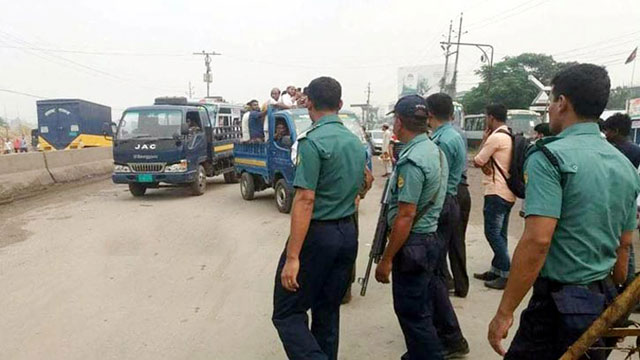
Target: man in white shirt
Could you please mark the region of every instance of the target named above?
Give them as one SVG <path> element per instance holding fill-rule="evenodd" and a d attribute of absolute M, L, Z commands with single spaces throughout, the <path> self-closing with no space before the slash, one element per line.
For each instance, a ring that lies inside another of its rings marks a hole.
<path fill-rule="evenodd" d="M 390 175 L 392 171 L 392 164 L 391 160 L 392 154 L 390 148 L 392 133 L 387 124 L 382 125 L 383 134 L 382 149 L 382 153 L 381 157 L 384 163 L 385 173 L 382 177 L 386 177 Z"/>
<path fill-rule="evenodd" d="M 285 106 L 283 107 L 286 108 L 291 108 L 295 106 L 295 100 L 294 98 L 296 94 L 296 88 L 293 86 L 288 86 L 285 93 L 281 96 L 280 103 Z"/>

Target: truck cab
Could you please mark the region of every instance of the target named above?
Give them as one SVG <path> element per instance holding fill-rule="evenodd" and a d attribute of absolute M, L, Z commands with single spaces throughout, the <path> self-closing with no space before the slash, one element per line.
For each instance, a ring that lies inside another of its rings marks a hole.
<path fill-rule="evenodd" d="M 209 113 L 202 104 L 188 102 L 185 98 L 158 98 L 154 105 L 128 108 L 123 113 L 117 127 L 113 146 L 114 172 L 112 176 L 113 183 L 128 184 L 133 196 L 143 196 L 148 188 L 158 188 L 162 186 L 189 186 L 193 195 L 202 195 L 206 188 L 206 178 L 223 174 L 226 183 L 237 182 L 233 168 L 233 147 L 241 137 L 240 128 L 236 126 L 213 126 Z"/>
<path fill-rule="evenodd" d="M 243 199 L 252 200 L 257 192 L 271 188 L 275 190 L 276 206 L 281 213 L 290 213 L 294 192 L 293 183 L 295 176 L 296 139 L 313 125 L 306 109 L 296 109 L 277 111 L 270 107 L 265 120 L 268 125 L 264 142 L 245 142 L 236 145 L 234 149 L 234 159 L 236 175 L 240 177 L 240 189 Z M 364 131 L 360 126 L 354 113 L 347 111 L 341 111 L 339 115 L 346 127 L 360 139 L 363 144 L 363 151 L 367 152 L 368 166 L 371 170 L 371 149 L 365 137 Z"/>

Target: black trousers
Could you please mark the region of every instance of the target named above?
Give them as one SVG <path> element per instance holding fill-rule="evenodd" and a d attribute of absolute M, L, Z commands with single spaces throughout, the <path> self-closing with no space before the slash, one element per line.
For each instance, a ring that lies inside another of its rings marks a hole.
<path fill-rule="evenodd" d="M 337 360 L 339 337 L 339 311 L 341 301 L 350 283 L 351 274 L 356 257 L 358 245 L 356 235 L 356 229 L 352 216 L 341 220 L 331 221 L 312 221 L 300 254 L 300 267 L 298 277 L 299 289 L 295 292 L 290 292 L 283 288 L 280 277 L 286 258 L 286 249 L 280 258 L 275 279 L 273 321 L 289 359 L 300 360 Z M 310 329 L 307 312 L 310 308 L 312 319 Z"/>
<path fill-rule="evenodd" d="M 407 349 L 403 359 L 415 360 L 432 359 L 437 360 L 442 359 L 442 346 L 434 324 L 438 306 L 437 301 L 444 296 L 448 300 L 447 290 L 443 280 L 435 275 L 435 270 L 438 266 L 438 262 L 444 249 L 442 241 L 434 234 L 423 234 L 411 233 L 406 242 L 393 259 L 392 276 L 392 288 L 394 309 L 404 336 Z M 444 294 L 437 294 L 438 290 Z"/>
<path fill-rule="evenodd" d="M 617 294 L 612 282 L 608 279 L 597 282 L 588 286 L 559 284 L 544 278 L 538 278 L 534 285 L 533 294 L 528 306 L 522 313 L 519 327 L 504 360 L 556 360 L 572 345 L 613 300 Z M 584 359 L 605 360 L 608 354 L 603 350 L 590 350 Z M 606 344 L 601 338 L 592 347 L 601 347 Z M 615 339 L 607 339 L 607 345 L 612 345 L 609 341 L 615 343 Z"/>
<path fill-rule="evenodd" d="M 453 275 L 454 291 L 457 296 L 466 297 L 469 289 L 469 280 L 466 268 L 466 252 L 465 241 L 461 231 L 462 229 L 461 209 L 458 200 L 460 194 L 457 196 L 447 195 L 440 216 L 437 230 L 440 237 L 445 241 L 446 249 L 451 267 L 451 271 Z M 443 256 L 440 265 L 440 271 L 444 274 L 445 278 L 451 278 L 447 264 L 446 256 Z M 470 198 L 468 202 L 465 201 L 465 205 L 470 205 Z M 469 194 L 467 189 L 466 195 L 468 198 Z M 468 223 L 468 211 L 466 219 Z"/>

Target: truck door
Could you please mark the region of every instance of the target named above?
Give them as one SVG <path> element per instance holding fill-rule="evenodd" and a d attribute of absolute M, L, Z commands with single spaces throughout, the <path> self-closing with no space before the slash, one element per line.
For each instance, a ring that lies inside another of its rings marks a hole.
<path fill-rule="evenodd" d="M 204 127 L 204 132 L 206 143 L 206 149 L 208 159 L 212 159 L 213 153 L 213 130 L 212 126 L 211 119 L 206 108 L 200 108 L 199 115 L 203 123 Z"/>
<path fill-rule="evenodd" d="M 204 128 L 204 122 L 200 116 L 200 112 L 196 110 L 188 110 L 186 116 L 186 120 L 190 130 L 186 140 L 187 151 L 186 152 L 186 157 L 190 164 L 198 165 L 207 161 L 207 143 Z M 190 170 L 194 169 L 190 165 Z"/>
<path fill-rule="evenodd" d="M 284 115 L 269 116 L 269 160 L 270 171 L 273 177 L 279 173 L 284 177 L 288 185 L 292 186 L 294 175 L 294 165 L 291 159 L 291 147 L 294 141 L 293 136 L 294 132 L 292 126 L 292 122 L 287 120 Z"/>
<path fill-rule="evenodd" d="M 44 112 L 44 119 L 42 119 L 40 126 L 42 135 L 55 149 L 60 150 L 64 149 L 78 136 L 80 131 L 77 116 L 67 109 L 56 105 Z"/>

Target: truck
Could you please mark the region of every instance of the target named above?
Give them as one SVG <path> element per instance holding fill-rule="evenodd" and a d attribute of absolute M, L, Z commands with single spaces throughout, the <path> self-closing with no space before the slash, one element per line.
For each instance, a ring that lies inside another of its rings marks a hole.
<path fill-rule="evenodd" d="M 38 150 L 45 151 L 72 149 L 77 149 L 85 147 L 112 147 L 112 118 L 110 107 L 79 99 L 52 99 L 36 101 L 37 110 L 38 128 L 36 133 L 31 136 L 37 136 Z"/>
<path fill-rule="evenodd" d="M 241 127 L 237 125 L 219 126 L 213 123 L 210 113 L 205 105 L 199 102 L 191 102 L 182 97 L 173 98 L 166 97 L 156 99 L 154 105 L 127 108 L 124 112 L 118 124 L 113 124 L 116 134 L 113 145 L 114 171 L 112 175 L 113 182 L 117 184 L 127 184 L 132 195 L 136 197 L 143 196 L 149 188 L 170 187 L 181 186 L 188 187 L 193 195 L 203 195 L 206 189 L 208 177 L 223 175 L 226 183 L 237 183 L 233 165 L 233 148 L 241 140 Z"/>
<path fill-rule="evenodd" d="M 275 201 L 277 209 L 282 213 L 290 213 L 294 193 L 293 182 L 295 174 L 296 140 L 300 134 L 306 131 L 312 126 L 312 122 L 306 109 L 277 110 L 269 108 L 265 119 L 268 123 L 266 140 L 262 142 L 246 142 L 237 144 L 234 148 L 234 161 L 236 174 L 240 179 L 240 191 L 243 199 L 249 201 L 254 199 L 255 193 L 271 188 L 275 189 Z M 367 152 L 368 166 L 371 170 L 371 163 L 372 151 L 366 139 L 364 132 L 357 119 L 355 113 L 348 111 L 341 111 L 338 115 L 346 127 L 359 138 L 363 145 L 363 151 Z"/>

